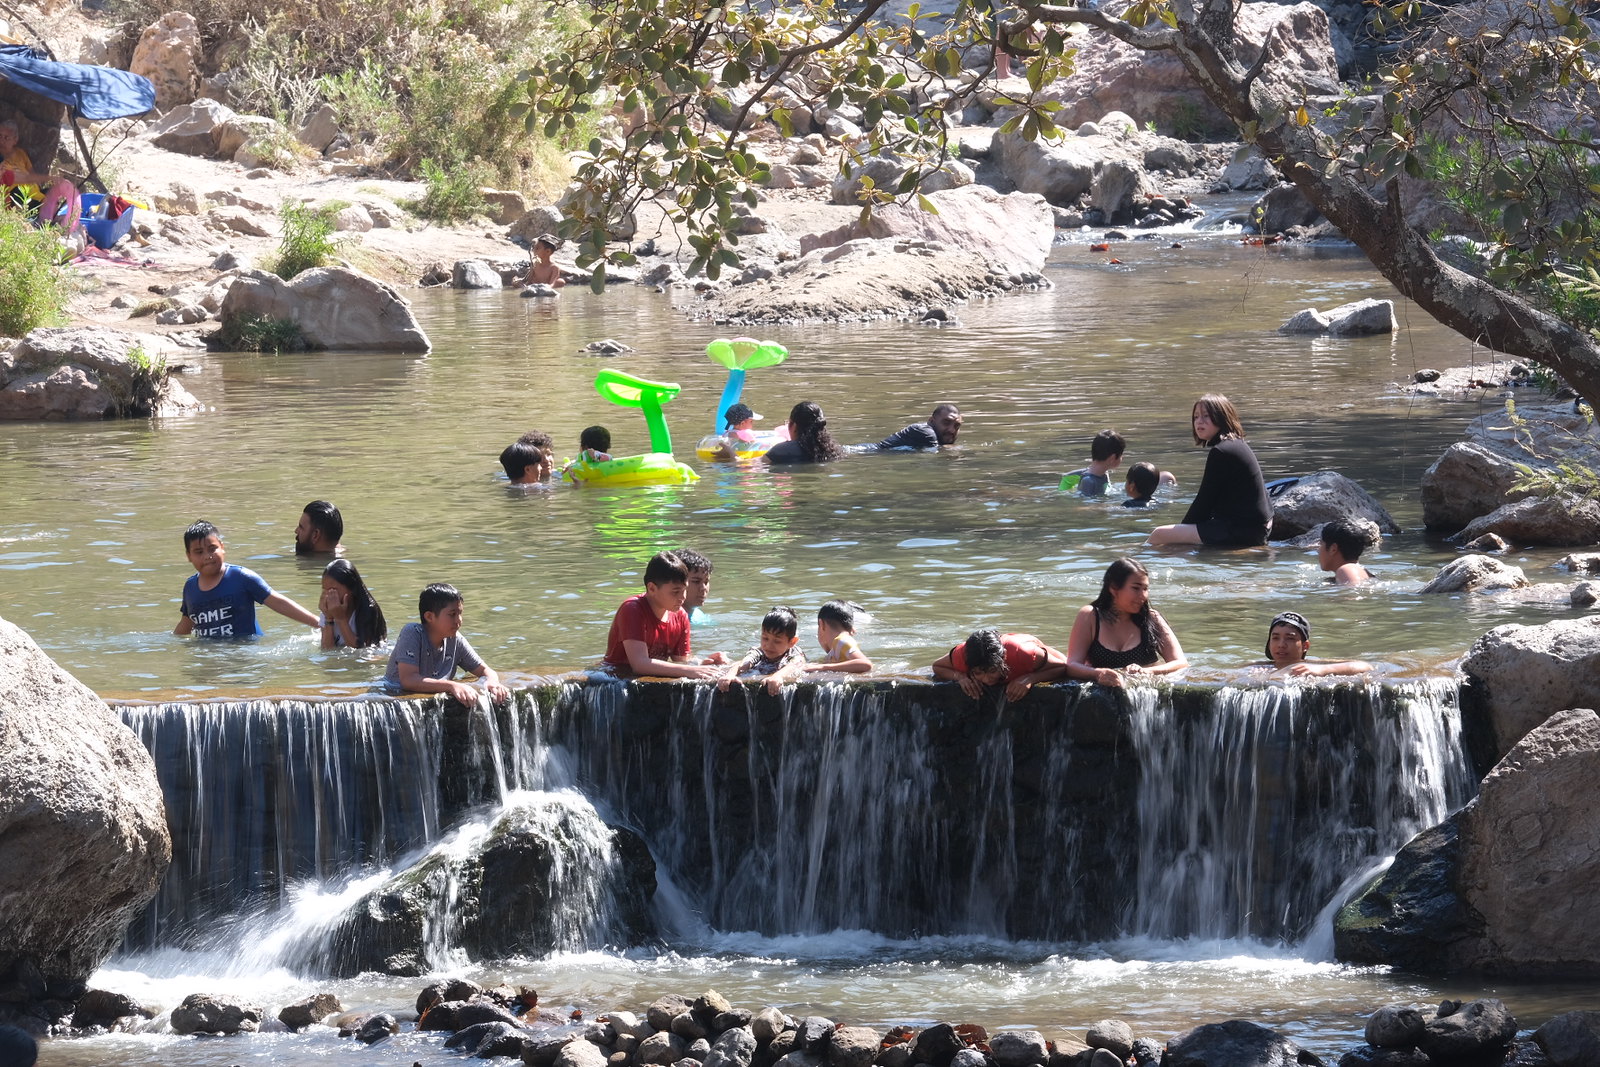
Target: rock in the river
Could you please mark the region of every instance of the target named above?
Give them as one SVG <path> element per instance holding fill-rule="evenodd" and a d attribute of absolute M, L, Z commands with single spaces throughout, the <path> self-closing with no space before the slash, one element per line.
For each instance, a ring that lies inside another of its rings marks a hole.
<path fill-rule="evenodd" d="M 1263 234 L 1281 234 L 1292 228 L 1308 226 L 1321 218 L 1321 213 L 1294 184 L 1286 182 L 1281 182 L 1266 190 L 1251 209 L 1251 217 L 1258 220 L 1258 231 Z"/>
<path fill-rule="evenodd" d="M 796 1041 L 797 1047 L 812 1052 L 825 1052 L 834 1030 L 835 1025 L 832 1020 L 818 1016 L 809 1016 L 800 1020 Z"/>
<path fill-rule="evenodd" d="M 1323 1067 L 1323 1060 L 1276 1031 L 1245 1020 L 1230 1020 L 1226 1022 L 1198 1026 L 1169 1040 L 1162 1067 Z"/>
<path fill-rule="evenodd" d="M 185 1035 L 197 1033 L 226 1034 L 257 1031 L 264 1013 L 262 1009 L 239 998 L 206 994 L 192 994 L 171 1012 L 170 1021 L 174 1032 Z"/>
<path fill-rule="evenodd" d="M 156 894 L 172 854 L 162 793 L 150 754 L 121 720 L 94 694 L 46 656 L 22 630 L 0 618 L 0 983 L 12 1008 L 26 1016 L 43 1001 L 72 1002 L 85 992 L 87 979 L 114 951 L 130 922 Z M 45 1023 L 62 1011 L 44 1012 Z"/>
<path fill-rule="evenodd" d="M 1432 1059 L 1416 1048 L 1382 1048 L 1364 1045 L 1344 1053 L 1338 1061 L 1338 1067 L 1439 1067 Z"/>
<path fill-rule="evenodd" d="M 1336 518 L 1364 519 L 1373 522 L 1383 534 L 1400 533 L 1400 527 L 1379 501 L 1353 480 L 1334 471 L 1318 471 L 1302 477 L 1293 485 L 1272 500 L 1272 540 L 1290 539 Z"/>
<path fill-rule="evenodd" d="M 1464 592 L 1489 592 L 1497 590 L 1523 588 L 1529 584 L 1521 569 L 1487 555 L 1472 554 L 1459 557 L 1444 565 L 1432 580 L 1430 580 L 1419 592 L 1442 594 Z"/>
<path fill-rule="evenodd" d="M 1414 1048 L 1430 1015 L 1414 1005 L 1386 1005 L 1370 1016 L 1365 1028 L 1364 1036 L 1368 1044 L 1382 1048 Z"/>
<path fill-rule="evenodd" d="M 114 1029 L 125 1020 L 153 1018 L 157 1013 L 154 1009 L 146 1007 L 127 995 L 104 990 L 90 989 L 77 1001 L 70 1024 L 77 1030 L 95 1026 Z"/>
<path fill-rule="evenodd" d="M 94 419 L 117 416 L 169 416 L 197 411 L 201 404 L 169 373 L 166 363 L 167 346 L 161 339 L 94 327 L 36 328 L 6 353 L 0 353 L 0 420 Z"/>
<path fill-rule="evenodd" d="M 1525 491 L 1514 491 L 1512 487 L 1519 477 L 1515 457 L 1481 440 L 1454 443 L 1423 474 L 1421 488 L 1425 524 L 1432 530 L 1456 531 L 1507 503 L 1530 495 Z"/>
<path fill-rule="evenodd" d="M 762 1043 L 768 1043 L 785 1029 L 783 1013 L 775 1007 L 766 1006 L 755 1012 L 751 1019 L 751 1029 L 757 1040 Z"/>
<path fill-rule="evenodd" d="M 1532 1039 L 1545 1053 L 1554 1067 L 1593 1067 L 1600 1062 L 1600 1011 L 1571 1011 L 1550 1019 L 1533 1033 Z"/>
<path fill-rule="evenodd" d="M 453 288 L 464 289 L 502 289 L 502 280 L 500 275 L 482 260 L 470 259 L 458 261 L 454 264 L 451 284 Z"/>
<path fill-rule="evenodd" d="M 298 1031 L 321 1022 L 329 1016 L 344 1011 L 338 997 L 330 993 L 319 993 L 311 995 L 284 1007 L 278 1012 L 278 1020 L 292 1031 Z"/>
<path fill-rule="evenodd" d="M 559 290 L 551 285 L 543 283 L 535 283 L 524 287 L 518 295 L 525 298 L 553 298 L 561 296 Z"/>
<path fill-rule="evenodd" d="M 1394 333 L 1397 328 L 1394 317 L 1392 300 L 1367 299 L 1336 307 L 1326 312 L 1308 308 L 1296 314 L 1279 327 L 1279 334 L 1328 334 L 1332 336 L 1359 336 Z"/>
<path fill-rule="evenodd" d="M 219 316 L 225 330 L 244 315 L 295 323 L 309 349 L 427 352 L 431 345 L 412 312 L 410 304 L 393 287 L 349 269 L 336 267 L 305 270 L 288 283 L 269 271 L 243 270 L 223 301 Z"/>
<path fill-rule="evenodd" d="M 370 1045 L 383 1040 L 398 1032 L 399 1026 L 398 1020 L 390 1013 L 379 1013 L 368 1018 L 357 1030 L 355 1036 L 361 1042 Z"/>
<path fill-rule="evenodd" d="M 1475 1062 L 1486 1055 L 1503 1051 L 1517 1033 L 1517 1023 L 1501 1000 L 1490 998 L 1472 1001 L 1447 1014 L 1442 1011 L 1426 1023 L 1417 1046 L 1437 1063 L 1445 1064 Z"/>
<path fill-rule="evenodd" d="M 934 1067 L 948 1067 L 957 1053 L 966 1046 L 952 1024 L 940 1023 L 923 1029 L 918 1033 L 911 1044 L 911 1053 L 913 1061 L 920 1064 L 930 1064 Z"/>
<path fill-rule="evenodd" d="M 1517 545 L 1582 546 L 1600 542 L 1600 502 L 1568 493 L 1560 493 L 1550 497 L 1529 497 L 1502 505 L 1490 513 L 1474 519 L 1457 535 L 1461 540 L 1469 541 L 1489 533 L 1497 534 Z"/>
<path fill-rule="evenodd" d="M 1482 766 L 1497 762 L 1514 744 L 1556 712 L 1575 707 L 1600 707 L 1600 617 L 1591 616 L 1536 625 L 1507 624 L 1492 629 L 1477 639 L 1460 665 L 1466 679 L 1462 692 L 1463 709 L 1476 721 L 1488 722 L 1492 730 L 1492 748 Z"/>
<path fill-rule="evenodd" d="M 1029 1067 L 1047 1062 L 1049 1053 L 1047 1043 L 1042 1033 L 1036 1030 L 1009 1031 L 995 1033 L 989 1043 L 995 1063 L 1002 1067 Z"/>
<path fill-rule="evenodd" d="M 1096 1023 L 1086 1032 L 1086 1043 L 1090 1048 L 1107 1049 L 1124 1061 L 1132 1053 L 1134 1037 L 1131 1027 L 1125 1022 L 1115 1019 L 1106 1019 Z"/>

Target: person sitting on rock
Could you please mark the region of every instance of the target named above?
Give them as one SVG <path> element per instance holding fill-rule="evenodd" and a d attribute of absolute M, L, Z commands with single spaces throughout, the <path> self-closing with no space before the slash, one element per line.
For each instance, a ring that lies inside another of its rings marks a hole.
<path fill-rule="evenodd" d="M 1270 660 L 1250 665 L 1298 676 L 1327 676 L 1364 674 L 1373 671 L 1372 665 L 1361 660 L 1330 661 L 1307 660 L 1310 645 L 1309 623 L 1303 615 L 1292 611 L 1284 611 L 1272 619 L 1265 651 Z"/>
<path fill-rule="evenodd" d="M 559 266 L 553 263 L 551 257 L 561 244 L 560 239 L 549 233 L 539 234 L 534 243 L 532 259 L 523 285 L 547 285 L 553 288 L 560 288 L 566 284 Z"/>
<path fill-rule="evenodd" d="M 879 450 L 903 448 L 907 449 L 928 450 L 955 444 L 963 423 L 962 415 L 956 405 L 945 403 L 937 406 L 926 422 L 908 425 L 877 444 Z"/>
<path fill-rule="evenodd" d="M 1324 523 L 1321 532 L 1321 540 L 1317 547 L 1318 563 L 1321 570 L 1332 572 L 1331 580 L 1335 585 L 1353 587 L 1362 585 L 1371 580 L 1371 572 L 1358 562 L 1360 556 L 1373 542 L 1372 531 L 1361 521 L 1348 518 L 1340 518 Z"/>
<path fill-rule="evenodd" d="M 502 451 L 498 459 L 512 485 L 532 485 L 549 481 L 553 470 L 554 454 L 554 441 L 547 432 L 534 430 L 526 433 Z"/>
<path fill-rule="evenodd" d="M 70 234 L 77 229 L 81 211 L 81 203 L 77 189 L 63 176 L 34 170 L 31 158 L 20 146 L 20 130 L 15 120 L 0 121 L 0 188 L 8 204 L 25 209 L 35 202 L 40 204 L 37 218 L 41 225 L 54 224 L 64 203 L 66 212 L 62 228 Z"/>

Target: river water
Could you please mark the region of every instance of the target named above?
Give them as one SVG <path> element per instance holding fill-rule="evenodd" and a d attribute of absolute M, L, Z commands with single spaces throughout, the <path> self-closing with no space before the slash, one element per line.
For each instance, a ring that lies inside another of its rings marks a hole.
<path fill-rule="evenodd" d="M 962 329 L 934 330 L 895 323 L 764 330 L 792 352 L 784 366 L 751 373 L 744 398 L 774 426 L 797 399 L 818 400 L 842 442 L 869 443 L 953 400 L 967 416 L 959 447 L 932 455 L 859 453 L 823 468 L 774 471 L 694 460 L 724 378 L 703 349 L 727 330 L 686 321 L 661 294 L 626 286 L 599 297 L 570 287 L 558 301 L 520 300 L 514 291 L 410 293 L 435 348 L 427 358 L 386 354 L 194 355 L 185 383 L 208 407 L 202 416 L 157 422 L 10 426 L 0 437 L 8 504 L 0 520 L 0 611 L 100 694 L 154 700 L 264 693 L 345 695 L 366 690 L 382 673 L 382 656 L 317 652 L 314 636 L 267 612 L 262 641 L 229 647 L 170 637 L 188 567 L 180 531 L 199 517 L 222 526 L 231 561 L 257 569 L 274 588 L 314 608 L 321 565 L 293 557 L 291 531 L 305 501 L 327 497 L 346 515 L 346 546 L 398 630 L 424 583 L 450 580 L 466 593 L 466 632 L 487 660 L 516 682 L 596 662 L 616 603 L 639 589 L 644 561 L 660 548 L 695 546 L 716 561 L 709 629 L 696 629 L 696 647 L 739 651 L 753 643 L 768 604 L 791 603 L 805 620 L 824 599 L 849 596 L 874 614 L 862 644 L 887 672 L 918 672 L 977 625 L 1034 631 L 1058 646 L 1111 558 L 1133 553 L 1152 569 L 1153 595 L 1204 680 L 1261 656 L 1267 619 L 1290 606 L 1312 618 L 1316 654 L 1374 660 L 1397 676 L 1439 676 L 1489 626 L 1566 617 L 1568 610 L 1414 592 L 1455 551 L 1420 531 L 1419 476 L 1470 420 L 1500 404 L 1408 398 L 1395 386 L 1417 370 L 1487 357 L 1401 300 L 1394 337 L 1336 340 L 1278 336 L 1275 327 L 1297 310 L 1396 294 L 1352 250 L 1253 248 L 1223 234 L 1116 245 L 1115 264 L 1080 241 L 1059 246 L 1048 271 L 1056 288 L 969 305 Z M 1296 946 L 1144 938 L 1071 946 L 955 937 L 890 939 L 869 931 L 771 937 L 697 926 L 689 916 L 663 952 L 583 952 L 465 972 L 538 985 L 548 1005 L 639 1008 L 662 992 L 717 988 L 734 1002 L 876 1024 L 963 1019 L 1066 1033 L 1113 1015 L 1158 1038 L 1199 1022 L 1244 1016 L 1289 1030 L 1324 1055 L 1356 1042 L 1365 1016 L 1380 1003 L 1486 991 L 1325 963 L 1325 938 Z M 1353 477 L 1385 503 L 1405 530 L 1367 561 L 1379 580 L 1363 591 L 1331 590 L 1306 550 L 1142 550 L 1147 528 L 1179 519 L 1204 462 L 1187 435 L 1190 404 L 1205 391 L 1233 397 L 1268 479 L 1332 468 Z M 495 457 L 523 429 L 545 428 L 569 451 L 586 424 L 609 424 L 618 455 L 646 448 L 643 420 L 598 398 L 592 375 L 607 364 L 684 387 L 667 412 L 678 453 L 702 473 L 694 486 L 641 489 L 508 488 Z M 212 952 L 164 950 L 115 960 L 95 980 L 169 1009 L 190 992 L 238 990 L 275 1006 L 328 984 L 354 1009 L 406 1006 L 422 982 L 370 978 L 338 983 L 240 964 L 239 946 L 269 935 L 243 926 Z M 42 1064 L 423 1063 L 454 1061 L 433 1036 L 407 1035 L 368 1050 L 325 1034 L 198 1042 L 158 1032 L 50 1044 Z M 1179 491 L 1151 513 L 1058 492 L 1059 475 L 1086 463 L 1089 438 L 1106 426 L 1128 437 L 1127 463 L 1148 459 L 1178 475 Z M 1593 987 L 1504 988 L 1514 1010 L 1529 1021 L 1593 1002 Z M 607 361 L 579 350 L 609 336 L 636 352 Z M 1533 552 L 1511 559 L 1538 580 L 1560 553 Z M 323 907 L 339 887 L 306 887 L 307 907 Z"/>

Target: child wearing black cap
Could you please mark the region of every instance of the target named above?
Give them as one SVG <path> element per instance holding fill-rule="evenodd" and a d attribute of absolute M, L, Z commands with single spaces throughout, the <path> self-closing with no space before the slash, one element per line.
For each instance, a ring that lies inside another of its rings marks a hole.
<path fill-rule="evenodd" d="M 1310 645 L 1309 621 L 1298 612 L 1284 611 L 1272 618 L 1265 650 L 1270 662 L 1254 665 L 1268 667 L 1294 675 L 1326 676 L 1363 674 L 1373 671 L 1371 664 L 1358 660 L 1334 661 L 1314 661 L 1306 658 Z"/>

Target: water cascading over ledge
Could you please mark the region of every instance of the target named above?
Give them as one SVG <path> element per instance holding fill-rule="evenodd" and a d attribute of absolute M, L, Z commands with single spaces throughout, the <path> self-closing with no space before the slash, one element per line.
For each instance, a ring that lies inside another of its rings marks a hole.
<path fill-rule="evenodd" d="M 1475 781 L 1462 754 L 1455 682 L 1441 680 L 1388 686 L 1143 687 L 1120 691 L 1073 684 L 1037 687 L 1018 703 L 968 700 L 956 686 L 890 682 L 792 687 L 779 697 L 737 687 L 722 695 L 709 685 L 581 683 L 520 692 L 509 706 L 467 708 L 440 700 L 277 701 L 123 706 L 122 715 L 155 756 L 173 829 L 174 861 L 160 896 L 129 937 L 135 947 L 186 943 L 219 918 L 281 908 L 295 882 L 339 880 L 418 855 L 452 828 L 493 814 L 515 790 L 576 790 L 606 819 L 641 834 L 659 867 L 712 928 L 782 934 L 860 928 L 895 936 L 976 933 L 1016 939 L 1091 940 L 1122 933 L 1299 941 L 1340 885 L 1469 798 Z"/>

